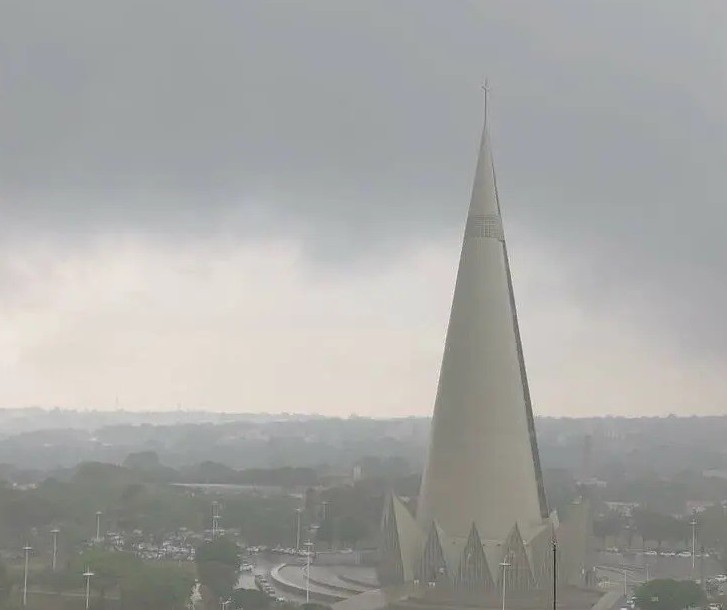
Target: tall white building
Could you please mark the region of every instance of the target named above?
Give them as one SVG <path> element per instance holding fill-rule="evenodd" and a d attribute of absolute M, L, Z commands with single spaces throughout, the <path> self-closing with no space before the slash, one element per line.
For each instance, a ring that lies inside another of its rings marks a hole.
<path fill-rule="evenodd" d="M 396 496 L 389 497 L 383 518 L 380 575 L 383 585 L 411 583 L 422 588 L 426 595 L 467 597 L 485 604 L 489 592 L 494 600 L 504 587 L 513 595 L 551 594 L 553 586 L 554 538 L 558 540 L 559 581 L 575 584 L 584 579 L 587 512 L 586 503 L 574 508 L 569 525 L 560 525 L 555 514 L 549 514 L 544 488 L 496 181 L 486 117 L 467 220 L 434 409 L 429 450 L 415 517 Z"/>

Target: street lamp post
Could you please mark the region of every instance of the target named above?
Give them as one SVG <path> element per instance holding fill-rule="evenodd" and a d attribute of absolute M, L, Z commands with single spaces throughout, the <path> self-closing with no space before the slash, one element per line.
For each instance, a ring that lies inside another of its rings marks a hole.
<path fill-rule="evenodd" d="M 297 518 L 296 551 L 300 551 L 300 545 L 301 525 L 301 518 L 302 508 L 296 508 Z"/>
<path fill-rule="evenodd" d="M 506 610 L 506 584 L 507 568 L 512 565 L 506 561 L 508 560 L 504 560 L 499 564 L 502 569 L 502 610 Z"/>
<path fill-rule="evenodd" d="M 102 511 L 97 511 L 96 514 L 96 541 L 99 542 L 101 541 L 101 516 L 103 515 Z"/>
<path fill-rule="evenodd" d="M 212 536 L 213 540 L 215 539 L 219 528 L 219 521 L 220 517 L 219 510 L 219 501 L 213 501 L 212 506 L 213 506 L 212 527 Z"/>
<path fill-rule="evenodd" d="M 552 583 L 553 589 L 552 593 L 553 597 L 553 610 L 556 610 L 557 606 L 557 542 L 555 534 L 555 531 L 553 531 L 552 540 L 552 563 L 553 581 Z"/>
<path fill-rule="evenodd" d="M 55 572 L 57 565 L 57 549 L 58 535 L 60 530 L 56 528 L 51 531 L 53 539 L 53 543 L 52 566 L 52 571 Z"/>
<path fill-rule="evenodd" d="M 29 559 L 29 555 L 33 548 L 26 544 L 27 545 L 23 548 L 24 552 L 24 575 L 23 598 L 23 607 L 27 606 L 27 591 L 28 579 Z"/>
<path fill-rule="evenodd" d="M 310 599 L 310 572 L 311 558 L 313 545 L 312 541 L 308 540 L 305 544 L 307 548 L 306 559 L 306 603 L 309 603 Z"/>
<path fill-rule="evenodd" d="M 694 575 L 695 563 L 696 529 L 697 521 L 694 516 L 690 522 L 692 529 L 692 551 L 691 555 L 692 561 L 692 576 Z"/>
<path fill-rule="evenodd" d="M 328 548 L 331 549 L 333 540 L 332 532 L 332 528 L 328 522 L 328 511 L 329 501 L 322 501 L 322 513 L 320 523 L 320 527 L 324 528 L 325 534 L 325 541 L 328 545 Z"/>
<path fill-rule="evenodd" d="M 86 610 L 89 610 L 90 602 L 90 583 L 91 577 L 95 575 L 88 567 L 83 575 L 86 580 L 85 604 Z"/>

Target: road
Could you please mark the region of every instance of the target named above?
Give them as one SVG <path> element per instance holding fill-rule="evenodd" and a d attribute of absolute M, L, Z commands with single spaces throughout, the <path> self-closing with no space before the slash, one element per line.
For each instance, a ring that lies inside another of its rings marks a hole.
<path fill-rule="evenodd" d="M 630 590 L 642 583 L 647 579 L 667 578 L 700 580 L 709 578 L 721 573 L 723 569 L 720 563 L 712 558 L 696 558 L 693 571 L 691 557 L 682 557 L 654 556 L 643 554 L 603 552 L 598 552 L 596 562 L 598 573 L 616 586 L 623 587 L 625 572 L 626 588 Z"/>
<path fill-rule="evenodd" d="M 277 558 L 268 559 L 260 555 L 245 557 L 245 560 L 253 565 L 253 572 L 241 573 L 238 580 L 237 588 L 242 588 L 257 589 L 254 579 L 255 575 L 265 576 L 268 581 L 276 591 L 276 595 L 295 602 L 301 603 L 305 602 L 305 598 L 296 596 L 284 591 L 279 590 L 270 577 L 270 572 L 272 568 L 285 562 L 283 559 Z"/>

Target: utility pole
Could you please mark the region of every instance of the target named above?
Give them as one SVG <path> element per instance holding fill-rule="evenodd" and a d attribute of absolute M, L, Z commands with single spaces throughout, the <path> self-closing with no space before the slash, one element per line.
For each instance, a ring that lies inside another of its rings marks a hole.
<path fill-rule="evenodd" d="M 213 506 L 212 527 L 212 535 L 213 541 L 216 537 L 218 532 L 219 526 L 220 515 L 219 510 L 219 501 L 213 501 L 212 506 Z"/>
<path fill-rule="evenodd" d="M 52 571 L 55 572 L 57 565 L 57 542 L 58 542 L 57 538 L 60 530 L 56 528 L 51 531 L 53 539 L 53 544 L 52 567 Z"/>
<path fill-rule="evenodd" d="M 301 523 L 301 514 L 303 509 L 299 507 L 300 508 L 296 508 L 297 518 L 296 551 L 300 550 Z"/>
<path fill-rule="evenodd" d="M 27 545 L 23 548 L 25 557 L 24 566 L 24 575 L 23 598 L 23 607 L 27 607 L 27 591 L 28 579 L 29 559 L 29 555 L 33 548 L 26 544 Z"/>
<path fill-rule="evenodd" d="M 553 532 L 552 543 L 552 549 L 553 557 L 552 555 L 553 588 L 552 595 L 553 593 L 553 610 L 556 610 L 557 606 L 557 541 L 555 536 L 555 532 Z"/>
<path fill-rule="evenodd" d="M 97 511 L 96 514 L 96 541 L 99 542 L 101 541 L 101 516 L 103 515 L 102 511 Z"/>
<path fill-rule="evenodd" d="M 506 584 L 507 568 L 512 565 L 506 560 L 502 560 L 504 561 L 499 564 L 502 569 L 502 610 L 506 610 Z"/>
<path fill-rule="evenodd" d="M 310 570 L 312 550 L 314 542 L 308 540 L 305 544 L 307 548 L 306 559 L 306 603 L 309 603 L 310 599 Z"/>
<path fill-rule="evenodd" d="M 85 606 L 86 610 L 89 610 L 90 602 L 90 583 L 91 577 L 95 575 L 88 567 L 83 575 L 86 580 Z"/>
<path fill-rule="evenodd" d="M 696 529 L 697 521 L 695 515 L 689 523 L 692 527 L 692 551 L 691 555 L 692 559 L 692 577 L 694 577 L 695 563 L 696 539 Z"/>

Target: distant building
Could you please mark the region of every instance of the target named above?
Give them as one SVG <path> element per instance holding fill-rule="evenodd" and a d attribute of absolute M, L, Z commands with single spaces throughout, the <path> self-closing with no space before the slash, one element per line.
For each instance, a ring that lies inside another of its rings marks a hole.
<path fill-rule="evenodd" d="M 711 501 L 706 501 L 692 500 L 686 502 L 687 514 L 698 514 L 703 512 L 707 509 L 715 505 L 715 503 Z"/>
<path fill-rule="evenodd" d="M 639 508 L 640 504 L 635 502 L 624 502 L 606 501 L 605 504 L 609 511 L 618 513 L 626 517 L 631 517 L 635 509 Z"/>
<path fill-rule="evenodd" d="M 608 482 L 592 477 L 585 480 L 579 480 L 577 484 L 588 487 L 601 488 L 605 488 L 608 486 Z"/>

